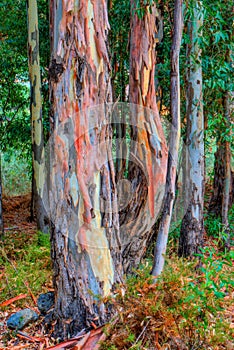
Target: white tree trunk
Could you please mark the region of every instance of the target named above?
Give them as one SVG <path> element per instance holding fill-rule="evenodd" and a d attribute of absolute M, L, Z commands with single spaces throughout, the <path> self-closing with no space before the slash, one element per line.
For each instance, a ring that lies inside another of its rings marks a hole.
<path fill-rule="evenodd" d="M 186 150 L 186 165 L 185 173 L 187 178 L 185 181 L 185 194 L 188 199 L 186 211 L 185 215 L 182 221 L 181 234 L 179 244 L 179 255 L 187 257 L 192 256 L 199 251 L 203 240 L 203 228 L 204 182 L 204 129 L 202 83 L 201 51 L 198 44 L 197 40 L 201 34 L 200 30 L 203 23 L 202 8 L 202 1 L 193 1 L 192 17 L 188 24 L 188 34 L 190 38 L 190 42 L 187 46 L 187 82 L 186 99 L 187 103 L 186 107 L 187 121 Z"/>
<path fill-rule="evenodd" d="M 39 56 L 39 38 L 38 19 L 37 0 L 28 0 L 27 3 L 28 27 L 28 61 L 29 67 L 30 89 L 30 96 L 31 100 L 30 103 L 32 143 L 33 176 L 32 191 L 34 207 L 38 229 L 44 232 L 48 232 L 48 224 L 45 211 L 42 200 L 45 180 L 44 148 L 43 126 L 42 121 L 42 112 L 41 89 L 40 61 Z"/>
<path fill-rule="evenodd" d="M 164 205 L 154 253 L 154 263 L 152 271 L 152 275 L 157 276 L 162 272 L 164 265 L 169 230 L 170 226 L 175 195 L 175 187 L 176 173 L 180 135 L 180 85 L 179 62 L 179 56 L 181 41 L 183 23 L 182 16 L 182 0 L 175 0 L 174 21 L 174 27 L 171 52 L 171 114 L 172 122 L 170 134 L 168 166 L 167 171 L 167 177 L 165 194 Z"/>

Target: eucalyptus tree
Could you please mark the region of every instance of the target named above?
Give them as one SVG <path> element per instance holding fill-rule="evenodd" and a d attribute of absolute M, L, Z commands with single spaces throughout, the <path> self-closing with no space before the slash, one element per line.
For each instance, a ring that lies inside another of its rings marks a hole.
<path fill-rule="evenodd" d="M 54 272 L 55 304 L 56 334 L 62 338 L 73 335 L 94 323 L 99 326 L 110 317 L 111 308 L 100 299 L 109 295 L 115 283 L 120 282 L 123 271 L 120 245 L 116 190 L 113 161 L 111 154 L 111 133 L 109 116 L 104 104 L 112 101 L 112 91 L 110 81 L 110 64 L 107 46 L 107 36 L 109 28 L 106 1 L 93 2 L 84 0 L 59 2 L 52 0 L 50 6 L 51 48 L 51 63 L 49 68 L 51 104 L 51 127 L 53 134 L 53 140 L 51 144 L 51 164 L 50 213 L 52 222 L 51 239 L 53 268 Z M 64 134 L 59 131 L 64 125 L 65 129 Z"/>
<path fill-rule="evenodd" d="M 50 80 L 51 115 L 51 140 L 49 144 L 50 174 L 50 186 L 49 190 L 51 229 L 51 245 L 54 274 L 55 304 L 53 316 L 56 321 L 55 330 L 56 335 L 62 338 L 74 335 L 81 330 L 94 324 L 100 325 L 107 321 L 112 313 L 112 309 L 105 298 L 111 293 L 116 283 L 121 282 L 124 273 L 132 271 L 133 267 L 137 266 L 146 250 L 147 241 L 151 234 L 150 223 L 155 221 L 160 208 L 166 174 L 167 148 L 157 108 L 154 83 L 155 63 L 155 24 L 156 8 L 149 9 L 146 5 L 142 18 L 137 15 L 133 3 L 131 23 L 132 32 L 130 42 L 130 82 L 129 95 L 131 106 L 129 112 L 131 126 L 132 124 L 128 177 L 134 190 L 128 206 L 122 212 L 119 206 L 120 198 L 117 198 L 117 189 L 125 178 L 118 179 L 115 172 L 112 150 L 112 127 L 113 121 L 110 116 L 113 108 L 110 67 L 107 39 L 109 27 L 106 1 L 66 1 L 62 3 L 54 0 L 50 2 L 51 61 L 49 70 Z M 147 174 L 144 183 L 140 183 L 145 169 Z"/>
<path fill-rule="evenodd" d="M 130 56 L 129 89 L 130 114 L 131 136 L 130 153 L 128 165 L 128 179 L 132 185 L 132 197 L 125 210 L 124 216 L 125 226 L 124 235 L 121 236 L 123 247 L 123 259 L 124 271 L 130 272 L 133 268 L 138 266 L 145 252 L 153 233 L 152 227 L 158 217 L 164 192 L 167 162 L 167 146 L 158 110 L 156 99 L 155 85 L 156 45 L 157 41 L 155 39 L 157 31 L 156 24 L 156 20 L 159 15 L 157 8 L 152 2 L 148 2 L 146 5 L 139 8 L 134 0 L 131 0 L 131 17 Z"/>
<path fill-rule="evenodd" d="M 203 107 L 202 74 L 201 51 L 198 38 L 202 35 L 201 31 L 203 20 L 203 12 L 202 1 L 196 1 L 192 0 L 189 4 L 188 12 L 189 16 L 187 27 L 187 32 L 188 38 L 186 49 L 187 64 L 186 101 L 186 117 L 187 121 L 186 128 L 186 147 L 185 170 L 185 187 L 186 203 L 185 214 L 182 221 L 179 244 L 179 255 L 185 257 L 192 256 L 199 251 L 203 241 L 204 221 L 203 212 L 204 202 L 204 128 Z"/>
<path fill-rule="evenodd" d="M 48 221 L 43 203 L 43 192 L 45 180 L 44 144 L 44 140 L 42 116 L 42 107 L 41 84 L 40 62 L 39 47 L 39 36 L 38 19 L 37 0 L 27 0 L 27 7 L 28 29 L 28 56 L 29 68 L 30 90 L 30 104 L 32 144 L 32 160 L 33 170 L 32 187 L 34 210 L 35 212 L 38 229 L 44 232 L 48 232 Z"/>
<path fill-rule="evenodd" d="M 232 146 L 233 142 L 233 94 L 234 86 L 232 77 L 233 73 L 233 16 L 229 15 L 233 13 L 233 5 L 224 1 L 215 1 L 212 9 L 206 1 L 206 20 L 204 26 L 204 30 L 206 34 L 204 42 L 204 53 L 203 55 L 205 79 L 205 111 L 207 115 L 207 134 L 209 138 L 215 138 L 216 142 L 216 147 L 214 167 L 213 189 L 208 211 L 210 215 L 214 215 L 221 218 L 226 234 L 226 244 L 228 245 L 229 226 L 228 219 L 228 211 L 233 203 L 233 184 L 234 174 L 231 163 L 231 156 L 233 152 Z"/>
<path fill-rule="evenodd" d="M 182 0 L 175 0 L 173 28 L 171 52 L 171 83 L 170 87 L 171 119 L 171 127 L 169 143 L 169 150 L 167 170 L 167 176 L 165 194 L 164 203 L 158 231 L 154 254 L 154 262 L 152 272 L 153 276 L 157 276 L 162 272 L 164 264 L 168 238 L 175 196 L 175 192 L 176 174 L 178 157 L 181 127 L 180 125 L 181 121 L 180 110 L 180 83 L 179 60 L 183 25 L 182 6 Z"/>

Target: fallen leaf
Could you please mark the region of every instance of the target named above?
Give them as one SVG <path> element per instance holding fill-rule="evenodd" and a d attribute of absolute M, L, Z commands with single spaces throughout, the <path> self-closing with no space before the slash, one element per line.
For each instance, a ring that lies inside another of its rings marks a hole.
<path fill-rule="evenodd" d="M 29 295 L 25 294 L 21 294 L 17 296 L 7 300 L 4 302 L 0 304 L 0 308 L 1 307 L 9 305 L 18 300 L 20 300 L 27 297 Z"/>

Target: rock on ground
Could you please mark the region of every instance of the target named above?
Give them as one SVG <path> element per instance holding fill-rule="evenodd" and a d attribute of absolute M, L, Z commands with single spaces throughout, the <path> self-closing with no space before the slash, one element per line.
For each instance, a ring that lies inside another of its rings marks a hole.
<path fill-rule="evenodd" d="M 38 318 L 38 314 L 32 310 L 30 309 L 24 309 L 11 315 L 7 321 L 7 324 L 8 328 L 15 329 L 19 329 L 19 330 L 23 328 L 28 324 L 31 322 L 36 321 Z"/>
<path fill-rule="evenodd" d="M 39 310 L 42 314 L 46 314 L 54 304 L 54 293 L 52 292 L 47 292 L 49 293 L 41 294 L 38 299 L 37 304 Z"/>

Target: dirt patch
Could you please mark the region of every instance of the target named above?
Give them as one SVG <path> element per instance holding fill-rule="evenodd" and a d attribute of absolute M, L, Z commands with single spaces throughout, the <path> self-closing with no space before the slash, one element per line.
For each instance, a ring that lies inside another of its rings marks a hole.
<path fill-rule="evenodd" d="M 10 197 L 3 196 L 3 211 L 4 225 L 5 231 L 12 231 L 16 230 L 17 231 L 32 232 L 36 232 L 36 225 L 35 221 L 31 221 L 30 216 L 31 197 L 31 193 L 28 194 Z"/>

